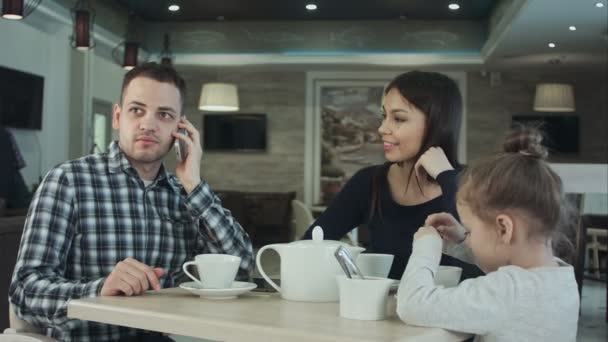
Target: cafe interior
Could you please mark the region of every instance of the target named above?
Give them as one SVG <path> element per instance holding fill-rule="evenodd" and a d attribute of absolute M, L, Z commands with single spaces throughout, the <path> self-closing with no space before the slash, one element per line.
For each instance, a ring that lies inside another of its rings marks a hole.
<path fill-rule="evenodd" d="M 112 106 L 120 100 L 122 78 L 129 69 L 149 61 L 173 66 L 187 82 L 183 112 L 200 132 L 202 148 L 201 175 L 248 233 L 256 252 L 270 245 L 297 241 L 357 170 L 385 161 L 378 133 L 383 88 L 395 75 L 414 70 L 439 72 L 455 80 L 464 99 L 458 156 L 462 165 L 496 152 L 509 129 L 519 123 L 541 123 L 550 153 L 549 162 L 563 180 L 565 190 L 575 202 L 580 220 L 573 241 L 577 253 L 573 262 L 581 296 L 578 336 L 579 341 L 606 341 L 608 337 L 607 279 L 608 259 L 608 0 L 262 0 L 258 1 L 236 0 L 3 0 L 0 27 L 0 125 L 11 133 L 26 165 L 20 171 L 27 186 L 33 193 L 47 172 L 58 163 L 103 151 L 118 135 L 112 128 Z M 119 310 L 123 303 L 75 303 L 72 315 L 77 318 L 154 330 L 168 333 L 175 341 L 214 340 L 306 341 L 355 340 L 349 333 L 359 333 L 362 341 L 398 341 L 400 333 L 414 341 L 465 340 L 472 336 L 420 329 L 395 325 L 398 319 L 381 321 L 376 335 L 370 334 L 374 327 L 341 320 L 329 304 L 314 308 L 273 306 L 255 310 L 245 306 L 247 294 L 232 300 L 242 306 L 226 310 L 226 301 L 202 299 L 179 289 L 168 289 L 197 305 L 172 314 L 155 311 L 157 305 L 174 306 L 168 298 Z M 0 193 L 0 332 L 15 335 L 33 333 L 9 323 L 8 289 L 28 209 L 4 208 Z M 289 251 L 267 251 L 253 274 L 257 287 L 273 290 L 265 278 L 284 278 Z M 369 238 L 365 225 L 352 230 L 342 241 L 351 246 L 367 248 Z M 316 328 L 316 315 L 331 317 L 334 326 Z M 176 155 L 170 152 L 163 162 L 169 170 L 175 169 Z M 26 98 L 19 110 L 10 110 L 10 100 Z M 273 318 L 255 320 L 256 314 Z M 216 322 L 214 314 L 228 319 Z M 199 309 L 203 318 L 194 321 Z"/>

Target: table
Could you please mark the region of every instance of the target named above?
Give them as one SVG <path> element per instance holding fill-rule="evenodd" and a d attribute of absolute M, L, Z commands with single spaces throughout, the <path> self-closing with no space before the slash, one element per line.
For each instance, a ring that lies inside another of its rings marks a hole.
<path fill-rule="evenodd" d="M 278 294 L 254 293 L 246 294 L 236 299 L 226 300 L 202 299 L 180 288 L 171 288 L 134 297 L 98 297 L 70 301 L 68 308 L 68 317 L 136 328 L 221 341 L 362 341 L 461 341 L 471 337 L 467 334 L 451 332 L 441 329 L 409 326 L 400 321 L 394 313 L 385 321 L 361 321 L 345 319 L 338 316 L 338 303 L 313 303 L 289 301 L 281 299 Z M 395 300 L 391 295 L 388 309 L 394 312 Z"/>
<path fill-rule="evenodd" d="M 608 230 L 608 215 L 594 214 L 584 214 L 581 219 L 582 223 L 583 245 L 581 248 L 586 252 L 586 228 L 592 228 Z M 606 312 L 605 319 L 608 323 L 608 279 L 606 285 Z M 608 263 L 607 261 L 606 270 L 606 275 L 608 278 Z"/>

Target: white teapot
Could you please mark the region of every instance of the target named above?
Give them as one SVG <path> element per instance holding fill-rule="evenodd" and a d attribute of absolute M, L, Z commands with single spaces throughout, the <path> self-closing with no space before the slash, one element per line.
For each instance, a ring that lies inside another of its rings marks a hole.
<path fill-rule="evenodd" d="M 333 254 L 339 245 L 343 245 L 355 260 L 364 248 L 351 246 L 342 242 L 330 240 L 323 240 L 323 230 L 318 226 L 313 229 L 312 240 L 302 240 L 289 243 L 274 244 L 265 246 L 258 251 L 256 258 L 256 264 L 260 273 L 267 282 L 280 293 L 283 298 L 289 300 L 311 302 L 334 302 L 339 300 L 339 293 L 335 274 L 345 274 Z M 280 277 L 281 283 L 280 287 L 271 280 L 264 271 L 261 264 L 261 256 L 266 249 L 274 249 L 280 255 Z"/>

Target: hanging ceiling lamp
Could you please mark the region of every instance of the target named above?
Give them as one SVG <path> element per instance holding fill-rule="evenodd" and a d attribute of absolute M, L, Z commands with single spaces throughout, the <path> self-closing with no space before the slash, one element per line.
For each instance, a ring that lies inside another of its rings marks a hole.
<path fill-rule="evenodd" d="M 138 65 L 140 47 L 135 26 L 136 22 L 135 13 L 130 13 L 127 25 L 127 31 L 125 35 L 125 40 L 115 47 L 112 53 L 113 58 L 117 63 L 121 64 L 124 69 L 129 70 L 133 69 L 134 67 Z"/>
<path fill-rule="evenodd" d="M 203 85 L 199 101 L 199 110 L 214 112 L 222 112 L 239 111 L 239 104 L 237 88 L 235 84 L 221 83 L 208 83 Z"/>
<path fill-rule="evenodd" d="M 2 0 L 2 17 L 6 19 L 16 20 L 20 20 L 26 17 L 30 14 L 37 8 L 41 1 L 42 0 Z"/>
<path fill-rule="evenodd" d="M 534 110 L 542 112 L 571 112 L 575 111 L 575 106 L 573 88 L 571 84 L 549 83 L 541 83 L 536 86 L 536 89 L 534 101 Z"/>
<path fill-rule="evenodd" d="M 160 64 L 162 65 L 171 66 L 173 65 L 172 58 L 173 60 L 173 55 L 170 49 L 170 41 L 169 34 L 165 34 L 164 36 L 163 49 L 160 54 Z"/>
<path fill-rule="evenodd" d="M 90 4 L 90 1 L 86 0 L 79 0 L 71 11 L 74 25 L 73 36 L 72 34 L 71 43 L 72 47 L 81 51 L 85 51 L 93 48 L 95 44 L 93 37 L 93 32 L 95 13 Z"/>

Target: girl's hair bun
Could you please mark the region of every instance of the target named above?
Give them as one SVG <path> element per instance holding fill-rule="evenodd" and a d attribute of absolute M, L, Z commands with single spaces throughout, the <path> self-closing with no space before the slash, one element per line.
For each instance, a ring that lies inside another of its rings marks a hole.
<path fill-rule="evenodd" d="M 541 159 L 546 159 L 548 155 L 547 149 L 542 145 L 543 135 L 537 128 L 531 127 L 518 127 L 509 134 L 505 140 L 503 147 L 504 151 L 508 153 L 519 153 L 523 155 Z"/>

